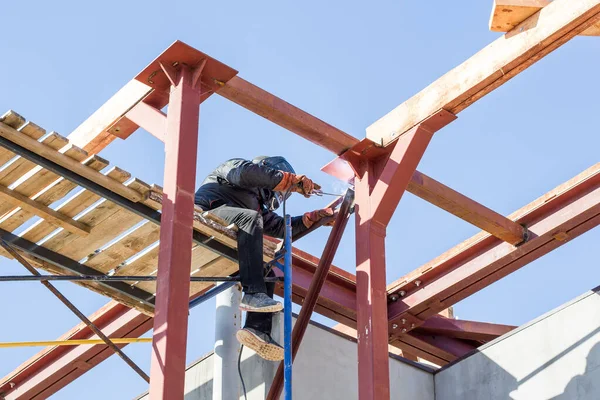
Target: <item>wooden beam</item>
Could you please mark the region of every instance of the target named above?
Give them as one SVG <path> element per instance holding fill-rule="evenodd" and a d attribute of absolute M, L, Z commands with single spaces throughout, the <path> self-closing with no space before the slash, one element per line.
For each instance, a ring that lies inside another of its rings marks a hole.
<path fill-rule="evenodd" d="M 339 155 L 347 150 L 358 142 L 356 138 L 328 124 L 237 76 L 227 82 L 217 93 L 231 101 L 314 143 Z"/>
<path fill-rule="evenodd" d="M 104 148 L 117 137 L 108 132 L 109 128 L 135 105 L 143 99 L 153 90 L 148 86 L 136 80 L 131 80 L 68 136 L 70 143 L 74 144 L 84 149 L 90 154 L 96 154 Z"/>
<path fill-rule="evenodd" d="M 30 138 L 7 125 L 0 123 L 0 135 L 6 139 L 37 154 L 46 158 L 63 167 L 73 171 L 86 178 L 93 181 L 110 190 L 133 201 L 138 202 L 144 198 L 140 193 L 121 184 L 67 156 L 35 140 Z"/>
<path fill-rule="evenodd" d="M 0 185 L 0 197 L 3 198 L 27 211 L 32 213 L 52 223 L 57 226 L 61 227 L 68 231 L 76 234 L 80 236 L 87 236 L 90 232 L 90 228 L 89 226 L 64 215 L 32 199 L 6 187 Z M 12 216 L 11 213 L 8 217 Z"/>
<path fill-rule="evenodd" d="M 489 26 L 491 31 L 502 32 L 507 32 L 511 30 L 523 21 L 551 3 L 551 0 L 494 0 Z M 590 36 L 600 36 L 600 22 L 598 22 L 583 32 L 579 35 Z"/>
<path fill-rule="evenodd" d="M 443 76 L 422 91 L 405 102 L 367 128 L 367 137 L 377 143 L 386 146 L 416 125 L 441 109 L 457 114 L 472 104 L 591 26 L 600 19 L 600 0 L 556 0 L 521 23 L 515 29 L 493 42 L 466 61 Z"/>

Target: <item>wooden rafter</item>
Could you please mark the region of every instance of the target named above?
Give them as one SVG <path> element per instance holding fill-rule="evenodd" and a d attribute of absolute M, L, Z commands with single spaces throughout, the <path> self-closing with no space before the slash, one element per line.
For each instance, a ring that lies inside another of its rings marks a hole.
<path fill-rule="evenodd" d="M 600 17 L 600 0 L 556 0 L 521 23 L 514 29 L 481 50 L 469 59 L 440 78 L 367 128 L 367 137 L 376 143 L 386 146 L 416 125 L 442 109 L 456 114 L 506 82 L 599 21 Z"/>

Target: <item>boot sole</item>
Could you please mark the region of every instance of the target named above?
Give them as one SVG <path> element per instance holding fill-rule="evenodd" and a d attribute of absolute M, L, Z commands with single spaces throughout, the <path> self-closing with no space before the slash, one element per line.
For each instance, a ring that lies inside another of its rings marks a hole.
<path fill-rule="evenodd" d="M 284 358 L 284 349 L 282 348 L 265 342 L 257 336 L 250 332 L 245 330 L 239 330 L 236 334 L 237 339 L 240 343 L 256 352 L 260 357 L 266 360 L 271 361 L 282 361 Z"/>
<path fill-rule="evenodd" d="M 280 303 L 277 304 L 272 306 L 261 307 L 259 308 L 243 304 L 240 304 L 239 308 L 243 311 L 250 312 L 251 312 L 274 313 L 283 310 L 283 305 Z"/>

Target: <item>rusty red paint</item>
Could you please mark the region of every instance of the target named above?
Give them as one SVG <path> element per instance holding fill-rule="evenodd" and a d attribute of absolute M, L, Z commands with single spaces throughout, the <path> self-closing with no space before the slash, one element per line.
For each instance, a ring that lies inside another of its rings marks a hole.
<path fill-rule="evenodd" d="M 371 198 L 369 194 L 377 179 L 374 172 L 374 167 L 371 162 L 364 166 L 364 174 L 355 182 L 356 196 L 356 273 L 357 313 L 358 369 L 358 380 L 359 400 L 383 400 L 390 399 L 388 345 L 386 276 L 385 259 L 385 234 L 386 227 L 373 220 L 374 211 Z"/>
<path fill-rule="evenodd" d="M 404 134 L 395 142 L 393 150 L 387 159 L 378 162 L 378 167 L 382 169 L 378 176 L 378 182 L 373 186 L 371 196 L 374 210 L 373 218 L 380 223 L 387 226 L 421 159 L 434 133 L 439 129 L 454 120 L 456 116 L 447 112 L 436 114 Z"/>
<path fill-rule="evenodd" d="M 406 318 L 414 318 L 418 321 L 424 320 L 478 291 L 569 241 L 555 240 L 555 232 L 568 232 L 570 240 L 600 224 L 600 164 L 597 164 L 581 174 L 513 214 L 509 217 L 528 226 L 531 238 L 521 246 L 514 247 L 484 232 L 468 240 L 405 277 L 400 282 L 390 285 L 387 292 L 405 291 L 406 295 L 399 301 L 389 305 L 390 326 Z M 418 288 L 415 284 L 417 278 L 421 283 Z"/>
<path fill-rule="evenodd" d="M 406 187 L 407 191 L 428 202 L 447 211 L 460 218 L 514 245 L 524 242 L 525 231 L 522 226 L 445 185 L 418 171 L 415 171 Z M 345 154 L 336 158 L 321 168 L 322 171 L 343 181 L 353 183 L 355 174 L 351 163 L 346 160 L 349 155 Z M 355 152 L 354 148 L 348 152 Z"/>
<path fill-rule="evenodd" d="M 260 88 L 237 76 L 226 83 L 217 93 L 231 101 L 306 139 L 319 146 L 339 155 L 356 144 L 358 139 L 332 126 Z"/>
<path fill-rule="evenodd" d="M 189 276 L 191 261 L 192 235 L 199 115 L 200 92 L 191 85 L 192 71 L 182 64 L 178 77 L 177 85 L 171 90 L 167 122 L 167 133 L 165 143 L 165 166 L 162 214 L 158 263 L 158 274 L 152 348 L 150 399 L 183 398 L 186 352 L 189 292 L 190 284 Z"/>
<path fill-rule="evenodd" d="M 435 354 L 440 355 L 448 362 L 454 361 L 456 358 L 462 357 L 476 349 L 477 344 L 472 342 L 449 338 L 439 335 L 431 335 L 414 332 L 409 335 L 405 335 L 402 339 L 422 349 L 426 349 Z"/>
<path fill-rule="evenodd" d="M 154 60 L 141 72 L 135 78 L 135 79 L 161 92 L 168 92 L 171 85 L 169 79 L 161 67 L 161 63 L 176 72 L 185 64 L 190 68 L 203 67 L 202 76 L 200 80 L 202 89 L 201 103 L 214 93 L 221 89 L 223 85 L 236 75 L 237 71 L 221 62 L 194 48 L 181 41 L 176 41 Z M 193 75 L 189 82 L 193 83 L 192 82 Z"/>
<path fill-rule="evenodd" d="M 516 326 L 488 323 L 475 321 L 459 320 L 447 318 L 440 316 L 433 316 L 425 320 L 415 332 L 433 335 L 435 334 L 453 338 L 485 342 L 490 341 L 513 330 Z"/>
<path fill-rule="evenodd" d="M 357 324 L 359 385 L 359 396 L 360 400 L 371 399 L 389 399 L 388 332 L 385 251 L 385 238 L 387 226 L 414 172 L 432 137 L 433 133 L 457 117 L 447 112 L 440 112 L 401 136 L 392 149 L 382 149 L 375 147 L 367 141 L 362 141 L 343 157 L 348 161 L 355 173 L 356 202 Z"/>

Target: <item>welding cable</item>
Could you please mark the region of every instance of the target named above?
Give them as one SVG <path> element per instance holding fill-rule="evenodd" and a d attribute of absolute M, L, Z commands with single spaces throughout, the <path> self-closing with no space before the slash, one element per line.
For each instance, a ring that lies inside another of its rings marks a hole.
<path fill-rule="evenodd" d="M 246 389 L 242 374 L 241 367 L 241 363 L 242 353 L 244 346 L 245 345 L 241 345 L 238 358 L 238 371 L 244 395 L 244 399 L 247 400 L 247 396 Z"/>

